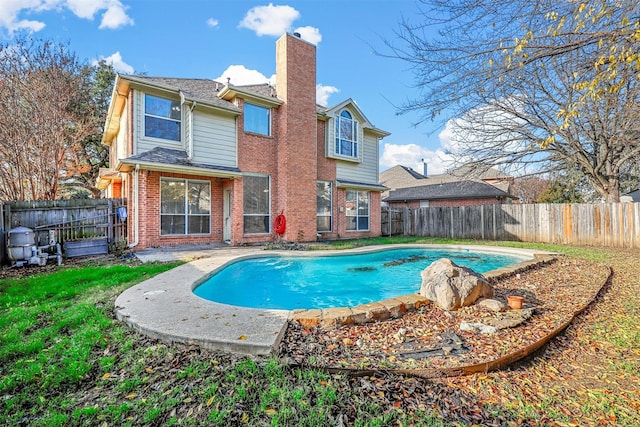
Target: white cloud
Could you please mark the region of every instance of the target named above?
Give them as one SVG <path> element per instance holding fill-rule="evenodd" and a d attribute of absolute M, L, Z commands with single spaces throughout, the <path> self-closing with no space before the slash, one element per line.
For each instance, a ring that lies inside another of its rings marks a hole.
<path fill-rule="evenodd" d="M 269 78 L 256 70 L 248 69 L 242 65 L 230 65 L 222 74 L 222 75 L 213 79 L 226 84 L 229 77 L 230 79 L 230 83 L 233 85 L 246 85 L 268 83 L 275 84 L 275 75 L 273 75 Z"/>
<path fill-rule="evenodd" d="M 213 18 L 209 18 L 206 22 L 208 26 L 214 28 L 219 26 L 219 22 L 218 20 Z"/>
<path fill-rule="evenodd" d="M 316 102 L 323 106 L 327 106 L 329 97 L 333 94 L 340 92 L 339 89 L 333 86 L 325 86 L 321 84 L 316 84 Z"/>
<path fill-rule="evenodd" d="M 4 28 L 11 34 L 19 30 L 26 30 L 32 32 L 40 31 L 47 25 L 43 21 L 21 19 L 21 14 L 35 14 L 42 12 L 54 10 L 61 13 L 66 8 L 79 18 L 91 20 L 101 10 L 106 10 L 101 21 L 100 28 L 107 28 L 114 29 L 126 25 L 133 25 L 133 20 L 125 13 L 126 7 L 118 0 L 2 0 L 0 7 L 0 28 Z"/>
<path fill-rule="evenodd" d="M 299 27 L 294 30 L 295 33 L 299 33 L 302 39 L 317 46 L 322 41 L 322 36 L 317 28 L 309 26 Z"/>
<path fill-rule="evenodd" d="M 258 6 L 249 10 L 243 19 L 239 24 L 239 28 L 246 28 L 256 32 L 258 36 L 268 35 L 271 36 L 279 36 L 289 31 L 294 21 L 299 18 L 300 14 L 297 10 L 290 6 L 275 6 L 271 3 L 267 6 Z"/>
<path fill-rule="evenodd" d="M 106 9 L 108 6 L 108 0 L 66 0 L 66 5 L 74 14 L 80 18 L 92 20 L 94 16 L 99 10 Z"/>
<path fill-rule="evenodd" d="M 423 162 L 427 164 L 428 171 L 428 175 L 445 173 L 447 169 L 451 167 L 453 159 L 445 150 L 439 149 L 434 151 L 415 144 L 400 144 L 384 143 L 382 149 L 382 154 L 380 158 L 380 168 L 385 169 L 398 165 L 410 167 L 420 173 L 423 173 Z"/>
<path fill-rule="evenodd" d="M 104 14 L 103 14 L 101 23 L 99 27 L 101 29 L 116 29 L 125 26 L 134 24 L 134 20 L 127 15 L 126 12 L 127 7 L 126 7 L 116 0 L 111 2 L 108 8 Z"/>
<path fill-rule="evenodd" d="M 19 30 L 27 30 L 31 32 L 36 32 L 41 30 L 45 27 L 45 23 L 34 20 L 23 20 L 18 18 L 18 15 L 24 10 L 40 10 L 44 3 L 42 0 L 10 0 L 8 1 L 4 1 L 0 8 L 0 28 L 5 28 L 10 34 Z"/>
<path fill-rule="evenodd" d="M 257 70 L 249 69 L 242 65 L 231 65 L 219 76 L 213 79 L 214 80 L 226 84 L 228 79 L 230 79 L 230 84 L 239 86 L 268 83 L 272 85 L 276 85 L 276 76 L 275 74 L 270 77 L 266 76 Z M 332 94 L 340 92 L 338 91 L 340 90 L 332 86 L 324 86 L 319 83 L 316 87 L 316 102 L 321 105 L 326 106 L 328 103 L 328 99 Z"/>
<path fill-rule="evenodd" d="M 122 57 L 119 51 L 118 51 L 113 54 L 107 57 L 102 56 L 97 60 L 92 61 L 92 65 L 96 65 L 99 60 L 104 60 L 107 64 L 111 64 L 117 72 L 128 74 L 134 74 L 134 68 L 130 65 L 123 61 Z"/>
<path fill-rule="evenodd" d="M 456 119 L 446 121 L 445 127 L 438 135 L 439 140 L 442 148 L 449 152 L 453 152 L 457 151 L 457 147 L 459 146 L 459 142 L 455 138 L 455 132 L 454 130 Z"/>

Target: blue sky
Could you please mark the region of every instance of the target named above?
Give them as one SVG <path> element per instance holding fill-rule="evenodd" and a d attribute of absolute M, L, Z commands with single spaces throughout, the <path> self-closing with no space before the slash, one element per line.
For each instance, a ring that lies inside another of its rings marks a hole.
<path fill-rule="evenodd" d="M 235 85 L 264 82 L 275 74 L 275 41 L 285 32 L 300 32 L 302 38 L 317 45 L 317 65 L 318 103 L 330 106 L 348 98 L 353 98 L 374 125 L 391 133 L 380 145 L 381 171 L 398 163 L 422 171 L 421 158 L 429 164 L 429 173 L 442 173 L 446 167 L 444 149 L 451 146 L 444 130 L 422 125 L 416 128 L 412 124 L 418 117 L 409 115 L 397 116 L 395 106 L 415 96 L 413 76 L 407 63 L 373 54 L 373 49 L 385 50 L 384 39 L 398 44 L 394 33 L 403 17 L 413 22 L 419 22 L 418 5 L 412 0 L 316 0 L 285 1 L 273 3 L 257 1 L 232 0 L 0 0 L 0 36 L 6 44 L 19 32 L 30 32 L 36 37 L 67 43 L 80 58 L 89 62 L 104 58 L 122 73 L 143 73 L 152 76 L 207 78 L 225 81 L 228 76 Z"/>

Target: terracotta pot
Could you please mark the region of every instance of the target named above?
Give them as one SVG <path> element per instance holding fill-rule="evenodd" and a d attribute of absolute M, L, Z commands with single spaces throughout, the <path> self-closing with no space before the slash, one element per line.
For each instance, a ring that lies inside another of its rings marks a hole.
<path fill-rule="evenodd" d="M 520 296 L 514 295 L 509 295 L 508 297 L 507 295 L 507 300 L 508 304 L 511 309 L 522 309 L 524 298 Z"/>

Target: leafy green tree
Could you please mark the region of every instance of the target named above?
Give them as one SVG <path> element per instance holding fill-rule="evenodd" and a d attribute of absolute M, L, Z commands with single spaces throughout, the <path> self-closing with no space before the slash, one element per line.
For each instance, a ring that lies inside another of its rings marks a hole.
<path fill-rule="evenodd" d="M 104 122 L 109 106 L 116 74 L 114 67 L 103 60 L 92 66 L 85 66 L 82 71 L 88 74 L 88 80 L 90 84 L 88 90 L 84 95 L 84 102 L 88 112 L 90 111 L 95 121 L 96 131 L 81 142 L 81 149 L 77 157 L 82 166 L 81 171 L 63 182 L 63 190 L 69 198 L 85 198 L 89 196 L 96 198 L 100 197 L 100 192 L 95 185 L 101 168 L 108 166 L 109 156 L 109 148 L 102 144 L 102 137 Z"/>
<path fill-rule="evenodd" d="M 574 183 L 564 181 L 560 179 L 554 179 L 538 196 L 536 201 L 539 203 L 582 203 L 584 200 L 581 193 L 577 192 Z"/>
<path fill-rule="evenodd" d="M 640 79 L 640 4 L 631 0 L 610 0 L 578 2 L 559 2 L 548 0 L 423 0 L 418 23 L 402 20 L 398 32 L 399 42 L 388 42 L 389 55 L 410 62 L 415 73 L 417 96 L 399 107 L 401 112 L 419 112 L 419 122 L 441 119 L 443 125 L 451 116 L 448 126 L 458 146 L 457 155 L 463 160 L 473 159 L 492 166 L 508 165 L 512 173 L 538 174 L 558 170 L 577 170 L 604 199 L 610 202 L 619 201 L 621 173 L 640 160 Z"/>

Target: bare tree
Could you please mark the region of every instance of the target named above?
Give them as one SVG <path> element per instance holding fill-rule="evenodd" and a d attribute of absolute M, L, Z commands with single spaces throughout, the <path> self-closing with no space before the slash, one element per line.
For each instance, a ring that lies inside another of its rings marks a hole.
<path fill-rule="evenodd" d="M 410 62 L 415 73 L 418 97 L 405 102 L 400 108 L 401 112 L 418 111 L 422 121 L 456 117 L 447 123 L 459 147 L 457 154 L 461 161 L 478 161 L 489 166 L 506 165 L 513 173 L 539 173 L 562 170 L 579 170 L 595 191 L 611 203 L 619 200 L 621 172 L 640 159 L 640 83 L 638 76 L 640 37 L 637 32 L 640 8 L 635 0 L 605 0 L 601 2 L 554 2 L 547 0 L 423 0 L 419 24 L 402 21 L 398 33 L 400 44 L 388 43 L 394 57 Z"/>
<path fill-rule="evenodd" d="M 46 41 L 35 41 L 20 37 L 12 44 L 0 45 L 0 200 L 54 200 L 58 192 L 60 180 L 86 171 L 88 165 L 78 153 L 82 153 L 82 141 L 99 130 L 98 121 L 94 114 L 94 105 L 86 99 L 90 91 L 90 73 L 65 46 Z"/>
<path fill-rule="evenodd" d="M 517 196 L 522 203 L 536 203 L 540 195 L 552 182 L 548 179 L 537 177 L 527 177 L 523 178 L 517 178 L 515 179 L 510 192 L 515 196 Z"/>

